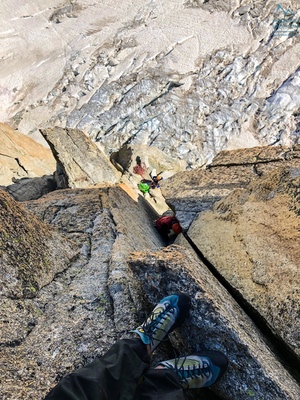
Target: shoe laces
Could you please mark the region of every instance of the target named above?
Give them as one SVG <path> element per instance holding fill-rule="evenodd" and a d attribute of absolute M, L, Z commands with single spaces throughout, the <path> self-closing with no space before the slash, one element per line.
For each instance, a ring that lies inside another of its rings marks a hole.
<path fill-rule="evenodd" d="M 141 328 L 143 329 L 145 335 L 149 337 L 151 345 L 154 345 L 154 341 L 157 341 L 162 342 L 167 340 L 168 336 L 168 331 L 157 325 L 163 325 L 163 323 L 168 317 L 169 313 L 173 313 L 176 309 L 169 301 L 166 305 L 165 303 L 165 308 L 159 312 L 157 314 L 157 311 L 153 310 L 146 321 L 142 324 Z M 165 336 L 161 339 L 160 340 L 157 336 L 157 331 L 159 331 L 163 332 Z"/>
<path fill-rule="evenodd" d="M 205 360 L 201 361 L 204 363 L 203 364 L 200 368 L 200 363 L 197 364 L 199 365 L 193 364 L 193 366 L 187 365 L 187 367 L 184 366 L 185 362 L 185 361 L 189 358 L 185 356 L 183 359 L 183 357 L 179 358 L 175 358 L 174 362 L 174 366 L 173 364 L 166 363 L 167 368 L 169 368 L 173 370 L 180 376 L 181 380 L 181 381 L 185 386 L 187 389 L 189 386 L 189 380 L 203 378 L 209 378 L 210 374 L 210 367 L 209 363 Z"/>

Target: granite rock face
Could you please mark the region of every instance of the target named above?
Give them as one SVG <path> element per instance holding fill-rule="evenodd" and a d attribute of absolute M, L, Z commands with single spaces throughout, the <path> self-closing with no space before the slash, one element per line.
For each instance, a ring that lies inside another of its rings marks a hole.
<path fill-rule="evenodd" d="M 35 316 L 38 311 L 34 305 L 34 298 L 38 295 L 40 290 L 51 282 L 56 274 L 67 269 L 76 258 L 76 251 L 74 251 L 72 242 L 45 223 L 41 222 L 38 218 L 12 199 L 10 195 L 0 190 L 0 217 L 1 221 L 0 238 L 0 278 L 1 282 L 0 295 L 0 309 L 1 321 L 0 338 L 1 348 L 9 349 L 21 344 L 36 326 Z M 14 369 L 12 378 L 17 381 L 17 375 Z M 17 392 L 10 398 L 18 398 Z M 6 398 L 3 391 L 0 398 Z M 4 359 L 1 355 L 1 365 Z"/>
<path fill-rule="evenodd" d="M 54 155 L 66 178 L 65 187 L 70 188 L 84 188 L 98 183 L 102 183 L 106 184 L 115 183 L 120 179 L 120 173 L 114 167 L 109 160 L 95 144 L 82 132 L 76 129 L 64 129 L 56 127 L 52 129 L 42 129 L 41 133 L 48 143 Z"/>
<path fill-rule="evenodd" d="M 1 260 L 2 270 L 0 359 L 3 369 L 1 396 L 5 399 L 13 399 L 19 396 L 23 399 L 40 398 L 65 374 L 87 363 L 104 352 L 119 338 L 130 336 L 130 329 L 140 324 L 160 297 L 173 291 L 186 291 L 192 295 L 193 307 L 187 327 L 171 336 L 172 340 L 155 354 L 153 362 L 174 357 L 172 345 L 180 352 L 191 352 L 204 347 L 222 349 L 230 358 L 230 367 L 226 378 L 211 390 L 190 392 L 187 398 L 218 399 L 299 399 L 300 389 L 292 376 L 297 377 L 299 340 L 297 322 L 299 299 L 298 255 L 299 227 L 299 147 L 266 147 L 222 152 L 204 169 L 174 173 L 182 168 L 170 159 L 161 160 L 161 151 L 153 148 L 127 146 L 111 157 L 113 165 L 81 130 L 55 128 L 44 132 L 60 167 L 55 172 L 56 177 L 61 172 L 67 184 L 92 187 L 54 191 L 38 199 L 17 204 L 6 191 L 1 192 Z M 191 227 L 176 239 L 178 245 L 163 250 L 164 243 L 152 223 L 157 218 L 158 198 L 166 205 L 159 188 L 156 206 L 137 192 L 136 184 L 142 177 L 134 168 L 138 155 L 145 164 L 146 179 L 152 168 L 162 168 L 166 179 L 161 182 L 162 192 L 184 227 Z M 105 184 L 104 170 L 112 180 L 122 174 L 119 186 Z M 279 337 L 288 354 L 272 342 Z M 272 336 L 262 328 L 261 320 L 272 330 Z M 204 262 L 197 260 L 200 254 Z M 98 165 L 104 166 L 99 173 Z M 221 285 L 213 275 L 222 281 Z"/>
<path fill-rule="evenodd" d="M 233 190 L 246 187 L 253 180 L 279 167 L 284 167 L 299 168 L 300 162 L 300 149 L 298 144 L 290 148 L 280 146 L 268 147 L 256 147 L 248 149 L 241 149 L 229 151 L 223 151 L 218 154 L 206 168 L 199 169 L 192 171 L 183 171 L 171 177 L 167 180 L 161 182 L 161 187 L 162 193 L 170 206 L 176 213 L 180 220 L 182 226 L 187 230 L 192 222 L 198 214 L 211 209 L 216 202 L 229 195 Z"/>
<path fill-rule="evenodd" d="M 110 157 L 113 164 L 118 170 L 122 172 L 122 181 L 127 183 L 136 191 L 137 195 L 143 193 L 138 188 L 138 186 L 141 182 L 146 181 L 151 185 L 152 177 L 159 174 L 164 180 L 185 169 L 186 165 L 185 161 L 176 160 L 165 154 L 160 150 L 154 146 L 140 145 L 125 145 L 118 152 L 112 153 L 111 157 Z M 162 214 L 169 209 L 161 192 L 160 187 L 151 188 L 148 193 L 144 193 L 143 195 L 149 204 L 160 214 Z"/>
<path fill-rule="evenodd" d="M 181 353 L 205 347 L 222 349 L 230 358 L 230 368 L 226 377 L 211 390 L 191 391 L 187 398 L 196 399 L 201 395 L 204 400 L 219 399 L 281 399 L 298 400 L 300 389 L 294 380 L 269 349 L 261 334 L 232 298 L 197 258 L 187 244 L 162 249 L 163 243 L 152 223 L 157 215 L 142 196 L 135 202 L 120 186 L 99 188 L 59 190 L 48 194 L 37 200 L 22 203 L 22 207 L 10 199 L 6 192 L 7 205 L 15 213 L 25 213 L 23 206 L 27 208 L 26 215 L 42 228 L 46 223 L 50 232 L 54 229 L 64 246 L 71 241 L 73 258 L 64 253 L 58 255 L 54 253 L 50 263 L 57 259 L 66 266 L 46 286 L 40 287 L 32 299 L 22 295 L 17 298 L 11 298 L 4 294 L 1 298 L 2 309 L 1 332 L 8 320 L 14 323 L 15 340 L 3 342 L 0 351 L 2 374 L 1 399 L 42 399 L 47 391 L 64 375 L 100 356 L 119 338 L 132 336 L 129 331 L 142 322 L 158 300 L 167 293 L 180 290 L 185 291 L 191 295 L 193 304 L 191 315 L 184 327 L 172 335 L 172 342 L 166 343 L 155 353 L 153 362 L 174 357 L 173 346 Z M 9 272 L 13 274 L 18 264 L 9 263 Z M 34 246 L 36 250 L 40 250 L 38 241 Z M 8 231 L 13 233 L 13 226 Z"/>
<path fill-rule="evenodd" d="M 48 284 L 53 280 L 54 275 L 68 267 L 68 263 L 76 255 L 72 249 L 72 243 L 67 240 L 63 241 L 61 236 L 57 234 L 56 230 L 50 228 L 48 224 L 44 224 L 15 201 L 5 192 L 0 190 L 1 218 L 1 280 L 2 284 L 1 288 L 0 295 L 16 299 L 34 297 L 42 287 Z"/>
<path fill-rule="evenodd" d="M 118 151 L 112 154 L 110 158 L 114 165 L 124 174 L 128 173 L 131 178 L 134 174 L 137 179 L 150 179 L 152 173 L 155 169 L 157 174 L 162 173 L 164 178 L 168 178 L 176 173 L 186 169 L 186 162 L 183 160 L 176 160 L 169 155 L 165 154 L 159 149 L 154 146 L 140 145 L 125 145 Z M 139 164 L 142 168 L 136 168 Z"/>
<path fill-rule="evenodd" d="M 211 211 L 201 213 L 188 230 L 188 235 L 205 257 L 243 298 L 247 302 L 265 319 L 268 325 L 276 335 L 280 337 L 300 359 L 299 317 L 300 313 L 300 270 L 299 266 L 300 252 L 299 244 L 300 238 L 300 204 L 299 200 L 300 192 L 300 162 L 298 167 L 292 167 L 280 168 L 271 173 L 266 174 L 250 183 L 246 188 L 237 190 L 215 204 Z"/>
<path fill-rule="evenodd" d="M 0 394 L 1 399 L 43 399 L 46 393 L 65 373 L 70 372 L 103 353 L 119 338 L 135 326 L 137 322 L 136 306 L 132 301 L 136 284 L 124 262 L 129 251 L 140 251 L 145 248 L 154 249 L 162 245 L 161 240 L 152 223 L 157 215 L 147 205 L 142 198 L 137 203 L 119 187 L 111 188 L 79 189 L 55 191 L 37 200 L 21 204 L 27 206 L 28 211 L 11 199 L 7 193 L 3 192 L 4 199 L 1 203 L 1 224 L 4 228 L 0 236 L 9 249 L 16 250 L 1 252 L 1 270 L 4 277 L 1 293 L 1 335 L 0 358 L 2 372 Z M 22 292 L 22 281 L 17 279 L 19 270 L 23 264 L 32 278 L 34 273 L 43 277 L 43 283 L 35 287 L 34 297 Z M 15 221 L 22 220 L 22 224 L 5 225 L 7 213 L 11 214 Z M 48 250 L 47 243 L 53 235 L 52 246 Z M 39 262 L 45 254 L 44 262 Z M 35 265 L 38 271 L 33 271 Z"/>
<path fill-rule="evenodd" d="M 179 351 L 185 355 L 205 349 L 215 349 L 226 353 L 230 361 L 229 367 L 224 379 L 214 386 L 214 392 L 226 399 L 283 399 L 287 398 L 296 399 L 300 394 L 300 388 L 297 383 L 282 371 L 282 366 L 274 357 L 253 324 L 232 299 L 228 293 L 211 274 L 205 265 L 198 261 L 191 249 L 186 250 L 179 246 L 174 245 L 156 252 L 133 253 L 129 259 L 129 266 L 138 277 L 147 296 L 147 300 L 154 304 L 158 301 L 161 296 L 180 291 L 189 293 L 192 298 L 192 307 L 190 316 L 181 330 L 177 340 L 180 344 Z M 201 398 L 201 389 L 196 397 Z"/>
<path fill-rule="evenodd" d="M 254 310 L 265 326 L 273 332 L 275 341 L 279 340 L 287 345 L 286 352 L 299 361 L 299 306 L 300 302 L 299 283 L 299 186 L 300 166 L 299 145 L 292 148 L 273 147 L 257 148 L 220 152 L 206 169 L 183 172 L 162 183 L 162 190 L 167 202 L 175 212 L 181 223 L 186 229 L 185 235 L 204 260 L 216 270 L 218 274 L 249 311 Z M 174 192 L 173 187 L 181 187 L 179 192 Z"/>
<path fill-rule="evenodd" d="M 0 17 L 4 52 L 1 64 L 0 80 L 2 99 L 0 119 L 23 132 L 41 140 L 38 129 L 55 126 L 80 129 L 100 144 L 107 155 L 119 150 L 125 143 L 154 145 L 174 158 L 187 161 L 189 169 L 209 163 L 220 150 L 273 144 L 290 145 L 299 139 L 299 40 L 298 21 L 300 10 L 298 0 L 293 0 L 281 5 L 274 0 L 268 2 L 258 1 L 253 2 L 197 1 L 186 0 L 157 2 L 124 0 L 111 3 L 106 1 L 92 3 L 88 0 L 68 1 L 53 0 L 50 5 L 37 0 L 24 4 L 19 0 L 2 0 Z M 291 16 L 285 17 L 289 8 Z"/>
<path fill-rule="evenodd" d="M 51 150 L 46 148 L 29 137 L 14 130 L 7 125 L 0 123 L 0 186 L 10 186 L 16 179 L 29 178 L 36 178 L 45 175 L 50 175 L 54 173 L 56 169 L 56 162 Z"/>

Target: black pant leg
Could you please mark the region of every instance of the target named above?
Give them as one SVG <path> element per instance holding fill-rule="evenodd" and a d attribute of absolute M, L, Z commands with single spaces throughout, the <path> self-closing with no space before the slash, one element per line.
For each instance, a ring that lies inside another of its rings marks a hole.
<path fill-rule="evenodd" d="M 143 380 L 137 388 L 135 396 L 133 400 L 184 400 L 185 398 L 183 389 L 180 384 L 180 380 L 175 372 L 165 369 L 157 369 L 151 368 L 143 375 Z"/>
<path fill-rule="evenodd" d="M 149 359 L 146 348 L 140 339 L 123 339 L 116 343 L 101 358 L 97 359 L 90 364 L 68 375 L 62 379 L 54 389 L 46 396 L 45 400 L 132 400 L 134 396 L 139 378 L 149 367 Z"/>

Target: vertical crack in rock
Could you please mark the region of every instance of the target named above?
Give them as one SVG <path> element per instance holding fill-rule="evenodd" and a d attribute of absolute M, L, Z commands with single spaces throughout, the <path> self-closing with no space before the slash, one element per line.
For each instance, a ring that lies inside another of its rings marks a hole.
<path fill-rule="evenodd" d="M 26 169 L 21 163 L 19 159 L 20 158 L 15 158 L 15 160 L 21 169 L 25 171 L 23 172 L 27 172 L 25 173 L 28 174 L 28 171 Z"/>
<path fill-rule="evenodd" d="M 228 292 L 250 318 L 262 333 L 265 340 L 270 349 L 275 353 L 284 367 L 299 383 L 300 381 L 300 362 L 296 356 L 279 336 L 275 335 L 272 331 L 267 322 L 241 295 L 218 271 L 204 256 L 200 249 L 196 245 L 188 235 L 187 233 L 182 233 L 196 254 L 203 263 Z"/>

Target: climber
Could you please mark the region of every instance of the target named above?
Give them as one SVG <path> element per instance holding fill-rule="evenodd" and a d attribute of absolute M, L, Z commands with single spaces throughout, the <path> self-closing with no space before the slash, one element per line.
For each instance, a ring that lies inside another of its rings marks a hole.
<path fill-rule="evenodd" d="M 157 183 L 164 177 L 159 176 L 159 175 L 154 177 L 150 180 L 146 179 L 142 179 L 138 185 L 139 190 L 143 193 L 149 193 L 151 196 L 151 191 L 149 190 L 158 188 L 161 186 Z"/>
<path fill-rule="evenodd" d="M 159 173 L 157 176 L 153 176 L 152 179 L 151 184 L 151 188 L 155 189 L 156 188 L 160 188 L 159 181 L 163 179 L 163 178 Z"/>
<path fill-rule="evenodd" d="M 171 237 L 177 236 L 178 234 L 182 232 L 182 229 L 175 215 L 162 215 L 162 216 L 155 221 L 154 220 L 154 225 L 164 239 L 167 240 Z"/>
<path fill-rule="evenodd" d="M 147 169 L 147 168 L 145 163 L 141 161 L 141 159 L 138 155 L 136 158 L 136 164 L 133 168 L 133 173 L 140 175 L 143 179 Z"/>
<path fill-rule="evenodd" d="M 151 189 L 155 189 L 160 187 L 159 182 L 164 178 L 161 176 L 161 172 L 158 174 L 156 174 L 156 170 L 154 168 L 150 174 L 149 174 L 151 179 L 142 179 L 138 185 L 139 190 L 143 192 L 144 194 L 147 193 L 151 194 L 150 188 Z M 139 174 L 143 177 L 138 168 L 140 168 L 141 162 L 140 157 L 137 157 L 137 164 L 134 168 L 134 173 Z"/>
<path fill-rule="evenodd" d="M 146 321 L 133 331 L 137 337 L 129 339 L 122 339 L 113 345 L 102 357 L 95 360 L 90 364 L 64 377 L 46 396 L 44 400 L 141 400 L 146 398 L 150 400 L 154 399 L 167 400 L 185 400 L 184 389 L 209 387 L 219 380 L 227 369 L 228 359 L 222 352 L 215 350 L 203 350 L 192 355 L 159 362 L 154 367 L 150 367 L 150 356 L 159 344 L 167 339 L 169 333 L 182 324 L 186 318 L 191 306 L 191 299 L 189 295 L 182 293 L 166 296 L 158 303 Z"/>
<path fill-rule="evenodd" d="M 156 172 L 156 169 L 153 169 L 150 174 L 151 180 L 151 188 L 155 189 L 160 187 L 159 182 L 160 181 L 164 178 L 161 176 L 162 172 L 161 171 L 158 175 Z"/>
<path fill-rule="evenodd" d="M 149 183 L 144 181 L 143 179 L 138 185 L 138 189 L 144 194 L 149 194 L 150 188 L 151 188 Z"/>

